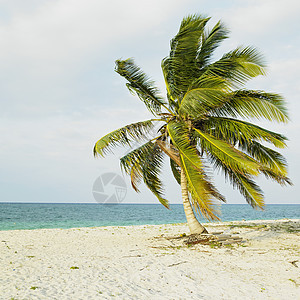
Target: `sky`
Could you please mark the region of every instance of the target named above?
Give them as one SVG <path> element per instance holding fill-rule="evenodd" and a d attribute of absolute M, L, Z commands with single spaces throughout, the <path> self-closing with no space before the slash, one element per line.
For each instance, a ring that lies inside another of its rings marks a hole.
<path fill-rule="evenodd" d="M 165 90 L 160 65 L 163 58 L 168 55 L 170 39 L 177 33 L 182 17 L 196 13 L 212 17 L 209 23 L 211 28 L 220 18 L 230 30 L 230 36 L 216 52 L 216 58 L 240 45 L 251 45 L 257 47 L 264 56 L 268 65 L 267 76 L 257 78 L 248 83 L 247 88 L 279 93 L 285 97 L 291 120 L 289 124 L 255 123 L 284 134 L 289 138 L 288 147 L 281 152 L 289 162 L 289 175 L 295 185 L 283 188 L 276 183 L 259 177 L 258 181 L 264 191 L 266 204 L 300 203 L 299 198 L 300 161 L 298 157 L 300 146 L 300 98 L 300 37 L 300 2 L 296 0 L 273 1 L 247 0 L 243 1 L 159 0 L 146 1 L 128 0 L 26 0 L 0 0 L 0 88 L 1 92 L 0 129 L 1 144 L 0 149 L 0 202 L 53 202 L 96 203 L 92 193 L 93 184 L 98 177 L 110 172 L 122 176 L 118 159 L 128 151 L 121 148 L 104 159 L 95 159 L 92 152 L 95 142 L 109 132 L 122 126 L 149 118 L 149 114 L 141 101 L 129 93 L 122 78 L 114 71 L 115 59 L 133 57 L 136 62 L 157 84 L 165 96 Z M 129 177 L 123 176 L 128 190 L 123 203 L 158 203 L 155 197 L 144 187 L 138 195 L 131 189 Z M 216 174 L 215 182 L 230 204 L 245 203 L 238 191 L 232 189 L 220 174 Z M 171 176 L 166 164 L 163 177 L 166 187 L 166 196 L 171 203 L 181 203 L 179 186 Z"/>

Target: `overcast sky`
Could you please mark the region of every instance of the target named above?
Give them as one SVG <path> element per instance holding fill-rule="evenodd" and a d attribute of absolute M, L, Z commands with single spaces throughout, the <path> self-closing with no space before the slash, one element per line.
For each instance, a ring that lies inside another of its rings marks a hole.
<path fill-rule="evenodd" d="M 165 93 L 160 65 L 161 61 L 168 53 L 170 40 L 176 33 L 183 17 L 189 14 L 198 13 L 211 16 L 210 27 L 220 19 L 227 25 L 231 32 L 230 38 L 218 49 L 217 57 L 239 45 L 253 45 L 263 53 L 268 64 L 268 75 L 254 80 L 246 87 L 280 93 L 286 98 L 291 119 L 288 125 L 264 123 L 267 128 L 285 134 L 289 139 L 288 148 L 281 152 L 287 157 L 289 164 L 289 175 L 294 183 L 293 187 L 281 187 L 276 183 L 260 179 L 259 183 L 265 192 L 266 203 L 300 203 L 299 197 L 300 105 L 300 38 L 300 2 L 296 0 L 277 1 L 273 0 L 224 1 L 162 0 L 143 1 L 131 0 L 0 0 L 0 82 L 1 98 L 0 198 L 1 202 L 95 202 L 92 193 L 92 186 L 97 177 L 107 172 L 121 174 L 118 158 L 127 151 L 122 149 L 104 159 L 93 159 L 92 150 L 95 142 L 109 131 L 134 122 L 147 119 L 149 115 L 142 103 L 128 92 L 123 78 L 114 72 L 114 61 L 119 58 L 133 57 L 146 73 L 154 79 Z M 126 178 L 128 189 L 125 202 L 137 202 L 157 203 L 155 196 L 145 189 L 138 195 L 130 187 L 130 180 Z M 227 196 L 228 203 L 246 203 L 237 191 L 233 191 L 221 176 L 217 176 L 216 181 L 220 191 Z M 180 189 L 170 175 L 164 175 L 167 197 L 171 203 L 180 203 Z M 170 171 L 165 166 L 164 171 Z"/>

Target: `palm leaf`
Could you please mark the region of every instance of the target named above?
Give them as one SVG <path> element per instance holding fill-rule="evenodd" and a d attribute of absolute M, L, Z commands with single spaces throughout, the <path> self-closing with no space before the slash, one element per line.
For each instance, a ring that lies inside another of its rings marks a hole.
<path fill-rule="evenodd" d="M 172 142 L 173 144 L 180 152 L 194 167 L 199 169 L 200 171 L 202 168 L 202 164 L 198 154 L 196 146 L 191 144 L 190 141 L 190 134 L 187 125 L 182 122 L 178 122 L 172 121 L 168 123 L 167 128 L 169 134 Z"/>
<path fill-rule="evenodd" d="M 279 148 L 283 148 L 287 146 L 285 142 L 287 139 L 283 135 L 270 131 L 253 124 L 243 121 L 235 119 L 230 118 L 216 117 L 208 117 L 208 118 L 199 122 L 199 129 L 201 129 L 207 133 L 210 134 L 219 139 L 225 140 L 234 145 L 234 144 L 238 143 L 243 144 L 249 142 L 250 144 L 253 140 L 260 141 L 265 141 L 270 143 Z M 197 121 L 195 125 L 197 128 Z"/>
<path fill-rule="evenodd" d="M 275 172 L 271 169 L 264 167 L 261 169 L 263 174 L 264 174 L 267 179 L 269 179 L 269 178 L 275 181 L 281 185 L 284 186 L 289 185 L 293 185 L 292 181 L 286 176 L 285 176 L 281 173 Z"/>
<path fill-rule="evenodd" d="M 170 157 L 170 164 L 172 172 L 174 176 L 174 177 L 179 185 L 181 185 L 181 169 L 179 165 L 172 159 Z"/>
<path fill-rule="evenodd" d="M 101 155 L 99 156 L 104 156 L 107 152 L 111 152 L 113 148 L 119 145 L 124 146 L 131 146 L 132 142 L 136 141 L 137 142 L 144 140 L 154 127 L 153 120 L 145 121 L 134 123 L 118 129 L 109 133 L 96 142 L 94 149 L 94 156 Z"/>
<path fill-rule="evenodd" d="M 248 204 L 255 208 L 264 208 L 264 198 L 263 193 L 259 186 L 251 179 L 251 176 L 237 172 L 229 167 L 216 157 L 208 154 L 208 157 L 213 165 L 214 165 L 215 169 L 220 169 L 224 172 L 225 178 L 229 180 L 233 187 L 238 189 L 241 194 L 246 200 Z"/>
<path fill-rule="evenodd" d="M 168 201 L 162 197 L 163 189 L 162 184 L 158 176 L 161 170 L 162 160 L 162 154 L 158 146 L 151 141 L 149 141 L 140 147 L 132 151 L 120 159 L 121 169 L 131 176 L 131 183 L 134 189 L 138 192 L 138 185 L 142 179 L 146 185 L 164 206 L 168 208 Z"/>
<path fill-rule="evenodd" d="M 161 171 L 163 158 L 162 152 L 157 144 L 153 144 L 153 147 L 151 153 L 147 157 L 142 167 L 143 180 L 152 193 L 156 196 L 160 203 L 164 205 L 167 208 L 169 208 L 169 204 L 167 199 L 163 198 L 162 195 L 164 191 L 163 188 L 162 183 L 158 177 Z"/>
<path fill-rule="evenodd" d="M 224 104 L 219 107 L 212 110 L 211 113 L 217 116 L 231 116 L 235 118 L 240 117 L 247 118 L 266 119 L 270 121 L 284 122 L 285 123 L 289 120 L 283 97 L 277 94 L 270 93 L 266 93 L 262 91 L 244 90 L 238 90 L 228 95 L 228 97 Z"/>
<path fill-rule="evenodd" d="M 287 176 L 287 163 L 285 158 L 279 153 L 267 147 L 266 147 L 255 141 L 241 145 L 239 146 L 246 151 L 259 162 L 261 165 L 260 169 L 265 176 L 274 180 L 278 182 L 279 184 L 284 185 L 288 184 L 292 185 L 291 180 Z"/>
<path fill-rule="evenodd" d="M 203 171 L 196 170 L 189 160 L 185 156 L 181 154 L 181 164 L 187 179 L 188 185 L 188 189 L 191 194 L 191 202 L 194 207 L 198 213 L 202 214 L 206 218 L 212 220 L 219 220 L 218 213 L 215 207 L 215 203 L 213 198 L 210 192 L 209 186 L 206 181 L 204 176 Z"/>
<path fill-rule="evenodd" d="M 206 69 L 202 76 L 219 76 L 227 80 L 234 86 L 238 87 L 242 85 L 247 81 L 252 78 L 261 75 L 265 75 L 263 56 L 254 48 L 250 47 L 243 48 L 239 47 L 234 50 L 230 52 L 225 54 L 222 58 L 214 63 L 210 64 Z"/>
<path fill-rule="evenodd" d="M 229 168 L 234 170 L 239 173 L 244 174 L 249 174 L 258 175 L 259 168 L 259 164 L 249 157 L 242 152 L 236 149 L 231 145 L 224 141 L 218 139 L 196 128 L 195 129 L 195 136 L 199 139 L 199 143 L 202 149 L 213 156 L 217 157 L 220 160 Z"/>
<path fill-rule="evenodd" d="M 138 186 L 142 178 L 142 165 L 147 156 L 151 153 L 153 144 L 151 141 L 150 141 L 135 149 L 124 156 L 120 159 L 120 164 L 122 171 L 130 175 L 131 179 L 131 182 L 132 186 L 136 192 L 139 192 Z"/>
<path fill-rule="evenodd" d="M 181 104 L 179 110 L 179 114 L 189 116 L 192 118 L 196 119 L 209 112 L 210 108 L 218 107 L 222 105 L 227 97 L 228 89 L 227 85 L 225 80 L 219 77 L 201 77 L 201 79 L 195 80 L 191 85 L 189 89 L 182 99 Z"/>
<path fill-rule="evenodd" d="M 228 34 L 229 32 L 221 22 L 219 21 L 213 28 L 211 31 L 204 31 L 202 35 L 201 43 L 201 47 L 199 52 L 197 56 L 197 60 L 198 66 L 202 68 L 208 65 L 210 61 L 210 59 L 214 51 L 224 39 L 228 38 Z"/>
<path fill-rule="evenodd" d="M 178 102 L 172 95 L 172 90 L 174 82 L 173 81 L 171 78 L 170 63 L 170 59 L 164 58 L 166 59 L 162 60 L 161 66 L 163 74 L 167 92 L 167 97 L 169 105 L 169 108 L 175 111 L 178 109 Z"/>
<path fill-rule="evenodd" d="M 162 61 L 162 67 L 164 72 L 165 80 L 168 84 L 169 94 L 174 98 L 181 99 L 183 95 L 188 88 L 193 79 L 199 77 L 199 68 L 195 62 L 197 56 L 199 51 L 200 41 L 205 26 L 209 19 L 210 18 L 205 18 L 199 15 L 192 15 L 183 19 L 179 30 L 176 36 L 171 41 L 171 50 L 169 56 Z"/>
<path fill-rule="evenodd" d="M 247 176 L 242 175 L 235 172 L 231 172 L 231 176 L 233 181 L 235 181 L 235 185 L 239 190 L 249 204 L 254 208 L 259 208 L 263 209 L 264 205 L 264 198 L 263 193 L 259 186 L 251 179 Z"/>
<path fill-rule="evenodd" d="M 152 114 L 157 114 L 161 113 L 161 110 L 166 104 L 162 97 L 160 96 L 158 88 L 154 86 L 154 82 L 148 78 L 146 74 L 134 63 L 133 59 L 129 59 L 125 60 L 116 60 L 116 72 L 122 76 L 128 81 L 127 86 L 132 93 L 136 93 L 139 98 L 143 101 L 146 106 Z"/>

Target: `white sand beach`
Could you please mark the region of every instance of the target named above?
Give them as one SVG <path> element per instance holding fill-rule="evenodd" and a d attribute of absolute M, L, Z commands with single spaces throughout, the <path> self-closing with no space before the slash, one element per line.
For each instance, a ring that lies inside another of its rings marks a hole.
<path fill-rule="evenodd" d="M 0 299 L 151 299 L 300 299 L 300 235 L 299 230 L 299 220 L 279 220 L 275 221 L 252 221 L 205 224 L 210 232 L 221 232 L 243 237 L 244 243 L 220 246 L 216 244 L 205 245 L 199 244 L 188 246 L 184 242 L 187 238 L 177 238 L 184 233 L 188 234 L 188 229 L 186 224 L 106 227 L 92 228 L 21 230 L 9 231 L 0 231 Z"/>

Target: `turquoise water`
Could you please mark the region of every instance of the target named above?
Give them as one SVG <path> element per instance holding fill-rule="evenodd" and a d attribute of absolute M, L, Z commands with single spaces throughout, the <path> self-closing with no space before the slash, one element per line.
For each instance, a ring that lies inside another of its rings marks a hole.
<path fill-rule="evenodd" d="M 121 204 L 117 205 L 91 204 L 81 204 L 27 203 L 0 203 L 0 230 L 28 229 L 49 228 L 64 228 L 83 227 L 106 226 L 118 225 L 119 226 L 131 225 L 154 224 L 181 223 L 186 221 L 182 205 L 178 204 L 171 205 L 169 210 L 158 204 Z M 222 221 L 268 219 L 296 218 L 300 218 L 300 205 L 267 205 L 265 211 L 258 211 L 254 210 L 247 204 L 222 205 Z"/>

